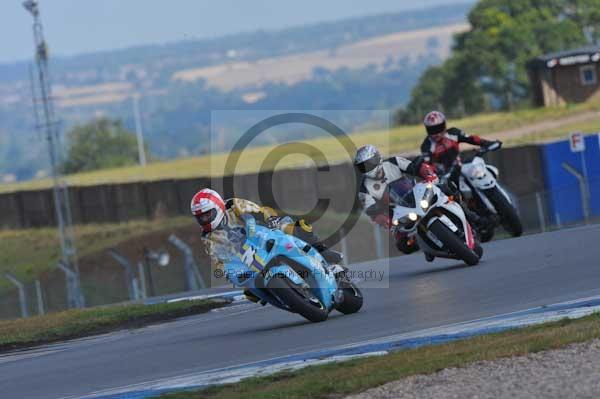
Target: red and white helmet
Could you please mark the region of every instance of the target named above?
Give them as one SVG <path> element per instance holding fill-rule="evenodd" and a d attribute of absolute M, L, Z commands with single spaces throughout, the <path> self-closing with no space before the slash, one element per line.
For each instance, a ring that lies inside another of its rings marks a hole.
<path fill-rule="evenodd" d="M 432 111 L 425 116 L 424 122 L 428 135 L 433 135 L 441 133 L 446 131 L 446 119 L 445 115 L 441 112 L 437 111 Z"/>
<path fill-rule="evenodd" d="M 207 188 L 201 190 L 194 195 L 191 202 L 191 211 L 202 228 L 204 233 L 208 233 L 218 228 L 225 216 L 225 204 L 223 198 L 215 191 Z"/>

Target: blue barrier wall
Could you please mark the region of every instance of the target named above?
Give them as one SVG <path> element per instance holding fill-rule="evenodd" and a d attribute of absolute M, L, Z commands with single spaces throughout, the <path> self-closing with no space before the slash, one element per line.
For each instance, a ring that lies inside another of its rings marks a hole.
<path fill-rule="evenodd" d="M 587 170 L 587 180 L 590 193 L 590 210 L 591 216 L 600 216 L 600 140 L 597 134 L 585 135 L 585 153 L 575 153 L 571 152 L 568 140 L 546 144 L 542 146 L 542 157 L 547 203 L 550 220 L 554 223 L 569 223 L 584 220 L 584 215 L 580 187 L 577 178 L 570 173 L 562 166 L 564 162 L 582 174 L 584 170 L 584 163 Z"/>

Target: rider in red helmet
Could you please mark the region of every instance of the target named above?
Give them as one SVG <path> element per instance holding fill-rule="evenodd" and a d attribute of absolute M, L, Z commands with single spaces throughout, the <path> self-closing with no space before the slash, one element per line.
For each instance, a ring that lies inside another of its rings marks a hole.
<path fill-rule="evenodd" d="M 424 157 L 425 161 L 433 164 L 440 169 L 445 172 L 450 169 L 455 162 L 460 162 L 460 143 L 466 143 L 486 148 L 491 151 L 499 150 L 502 145 L 502 141 L 489 141 L 475 135 L 471 136 L 467 135 L 461 130 L 455 127 L 447 128 L 447 121 L 445 116 L 442 112 L 436 111 L 432 111 L 425 116 L 424 123 L 427 132 L 427 136 L 424 140 L 421 146 L 421 152 Z"/>
<path fill-rule="evenodd" d="M 489 141 L 475 135 L 470 136 L 466 134 L 460 129 L 453 127 L 448 128 L 445 115 L 439 111 L 432 111 L 425 116 L 424 123 L 426 129 L 427 135 L 421 146 L 421 152 L 425 161 L 435 166 L 436 170 L 440 176 L 448 172 L 454 164 L 461 165 L 460 152 L 460 143 L 466 143 L 486 148 L 489 151 L 496 151 L 502 147 L 502 142 L 498 140 L 494 141 Z M 481 217 L 471 210 L 466 205 L 461 204 L 469 221 L 473 224 L 482 226 L 488 224 L 489 220 Z M 460 168 L 457 168 L 455 173 L 449 177 L 448 183 L 453 186 L 450 190 L 455 192 L 459 189 Z"/>

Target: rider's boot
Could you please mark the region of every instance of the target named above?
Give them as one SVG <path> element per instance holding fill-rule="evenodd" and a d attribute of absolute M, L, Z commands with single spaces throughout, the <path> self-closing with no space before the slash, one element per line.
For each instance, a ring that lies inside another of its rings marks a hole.
<path fill-rule="evenodd" d="M 429 262 L 433 262 L 435 260 L 435 256 L 434 256 L 430 254 L 425 252 L 424 254 L 425 256 L 426 261 Z"/>
<path fill-rule="evenodd" d="M 343 260 L 343 255 L 336 251 L 330 249 L 320 241 L 314 232 L 312 226 L 303 220 L 300 220 L 295 223 L 293 235 L 306 242 L 318 251 L 328 263 L 335 264 L 341 264 Z"/>
<path fill-rule="evenodd" d="M 411 254 L 419 250 L 419 247 L 414 238 L 410 237 L 403 233 L 397 232 L 395 237 L 396 245 L 398 250 L 405 254 Z"/>
<path fill-rule="evenodd" d="M 490 220 L 487 218 L 479 215 L 473 211 L 464 204 L 461 204 L 462 207 L 468 222 L 477 229 L 486 228 L 490 225 Z"/>
<path fill-rule="evenodd" d="M 252 302 L 259 303 L 261 299 L 255 295 L 249 290 L 245 289 L 244 292 L 243 292 L 247 300 L 248 300 Z"/>

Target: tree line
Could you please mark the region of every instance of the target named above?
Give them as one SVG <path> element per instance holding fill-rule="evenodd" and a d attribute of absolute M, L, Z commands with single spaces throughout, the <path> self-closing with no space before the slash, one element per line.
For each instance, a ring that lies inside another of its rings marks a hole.
<path fill-rule="evenodd" d="M 595 43 L 600 39 L 600 0 L 480 0 L 468 14 L 468 20 L 471 26 L 469 31 L 456 35 L 452 55 L 443 64 L 430 67 L 421 77 L 412 91 L 409 103 L 397 112 L 396 119 L 398 123 L 414 123 L 420 121 L 425 113 L 432 109 L 441 109 L 450 117 L 460 117 L 487 111 L 508 110 L 529 106 L 531 93 L 527 66 L 529 61 L 542 54 L 565 50 Z"/>

